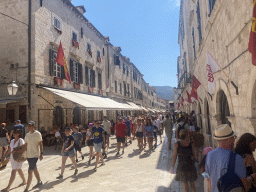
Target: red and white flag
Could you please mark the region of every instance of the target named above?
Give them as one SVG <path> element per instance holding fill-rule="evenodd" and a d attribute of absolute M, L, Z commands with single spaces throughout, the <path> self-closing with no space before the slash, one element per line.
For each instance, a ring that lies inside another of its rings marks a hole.
<path fill-rule="evenodd" d="M 193 75 L 193 80 L 191 94 L 190 93 L 192 102 L 194 102 L 198 100 L 198 96 L 197 91 L 198 88 L 201 84 L 199 80 Z"/>
<path fill-rule="evenodd" d="M 207 65 L 206 63 L 206 72 L 208 83 L 208 91 L 210 94 L 214 94 L 216 87 L 216 83 L 214 79 L 213 73 L 214 73 L 220 69 L 221 67 L 219 65 L 215 60 L 212 55 L 208 52 L 206 54 Z"/>
<path fill-rule="evenodd" d="M 253 0 L 253 8 L 252 25 L 250 35 L 248 47 L 249 52 L 252 54 L 252 64 L 256 66 L 256 0 Z"/>
<path fill-rule="evenodd" d="M 187 100 L 188 103 L 192 103 L 191 96 L 187 91 L 186 91 L 188 99 Z"/>

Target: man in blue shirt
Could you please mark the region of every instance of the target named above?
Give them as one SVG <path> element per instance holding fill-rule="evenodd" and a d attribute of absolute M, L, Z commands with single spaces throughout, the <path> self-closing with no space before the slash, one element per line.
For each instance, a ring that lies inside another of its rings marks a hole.
<path fill-rule="evenodd" d="M 128 136 L 129 138 L 130 142 L 129 140 L 130 144 L 132 143 L 131 139 L 131 135 L 130 126 L 131 124 L 129 120 L 129 117 L 125 117 L 125 121 L 124 122 L 127 127 L 126 141 L 126 144 L 125 144 L 127 147 L 127 140 Z"/>
<path fill-rule="evenodd" d="M 99 120 L 95 121 L 96 122 L 96 126 L 92 128 L 90 137 L 88 138 L 91 138 L 93 134 L 94 142 L 94 146 L 96 154 L 96 164 L 94 170 L 95 171 L 97 171 L 97 167 L 99 160 L 100 157 L 101 159 L 102 165 L 106 165 L 105 164 L 102 154 L 101 150 L 105 145 L 105 141 L 106 141 L 105 139 L 104 128 L 100 126 L 101 122 Z"/>
<path fill-rule="evenodd" d="M 81 155 L 83 161 L 84 157 L 81 151 L 82 142 L 83 140 L 83 136 L 81 132 L 79 132 L 79 128 L 77 125 L 74 129 L 74 135 L 73 133 L 74 141 L 74 145 L 76 152 L 76 162 L 78 162 L 77 154 L 77 150 Z"/>
<path fill-rule="evenodd" d="M 212 189 L 212 192 L 218 192 L 217 186 L 217 182 L 224 173 L 225 175 L 228 164 L 230 153 L 234 145 L 236 137 L 236 135 L 228 124 L 222 124 L 217 127 L 215 132 L 214 139 L 218 140 L 219 147 L 208 153 L 206 160 L 205 171 L 205 172 L 209 174 L 211 186 L 208 187 Z M 235 172 L 241 180 L 243 183 L 246 190 L 247 192 L 250 187 L 252 182 L 252 178 L 246 179 L 246 168 L 244 164 L 243 159 L 240 155 L 237 154 L 236 157 Z M 251 176 L 255 179 L 255 173 Z"/>
<path fill-rule="evenodd" d="M 13 131 L 18 129 L 22 130 L 23 135 L 22 136 L 23 140 L 25 136 L 25 128 L 23 124 L 22 125 L 20 120 L 17 120 L 16 122 L 16 126 L 15 124 L 11 130 L 10 137 L 11 140 L 13 133 Z"/>

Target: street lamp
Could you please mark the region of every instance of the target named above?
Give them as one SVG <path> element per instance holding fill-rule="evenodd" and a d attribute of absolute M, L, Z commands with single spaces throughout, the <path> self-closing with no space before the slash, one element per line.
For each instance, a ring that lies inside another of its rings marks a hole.
<path fill-rule="evenodd" d="M 18 90 L 18 85 L 14 82 L 16 81 L 12 81 L 12 83 L 7 86 L 7 88 L 9 95 L 15 96 Z"/>

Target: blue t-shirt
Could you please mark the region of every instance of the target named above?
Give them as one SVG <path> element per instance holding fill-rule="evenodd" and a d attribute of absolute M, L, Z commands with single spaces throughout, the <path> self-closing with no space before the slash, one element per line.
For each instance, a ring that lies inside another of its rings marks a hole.
<path fill-rule="evenodd" d="M 230 150 L 222 148 L 217 148 L 207 154 L 205 169 L 205 173 L 206 171 L 209 175 L 211 180 L 212 190 L 212 192 L 218 192 L 217 186 L 217 182 L 220 177 L 224 174 L 226 173 L 226 171 L 228 164 L 230 154 Z M 236 160 L 235 171 L 237 175 L 241 178 L 246 178 L 246 168 L 244 164 L 243 159 L 240 155 L 237 154 L 236 156 Z"/>
<path fill-rule="evenodd" d="M 154 126 L 151 126 L 149 125 L 145 127 L 145 131 L 149 133 L 154 130 Z"/>
<path fill-rule="evenodd" d="M 130 123 L 131 125 L 130 121 L 124 121 L 124 122 L 127 127 L 127 131 L 130 131 Z"/>
<path fill-rule="evenodd" d="M 17 130 L 18 129 L 22 130 L 23 135 L 22 138 L 26 137 L 25 136 L 25 129 L 23 124 L 16 124 L 18 125 L 14 125 L 12 129 L 13 130 Z"/>
<path fill-rule="evenodd" d="M 91 131 L 93 135 L 94 139 L 94 143 L 99 143 L 103 142 L 103 138 L 104 128 L 100 126 L 99 128 L 93 127 Z"/>
<path fill-rule="evenodd" d="M 74 133 L 73 135 L 75 144 L 78 145 L 80 145 L 81 141 L 81 140 L 83 137 L 83 136 L 81 132 L 77 132 L 79 133 Z"/>

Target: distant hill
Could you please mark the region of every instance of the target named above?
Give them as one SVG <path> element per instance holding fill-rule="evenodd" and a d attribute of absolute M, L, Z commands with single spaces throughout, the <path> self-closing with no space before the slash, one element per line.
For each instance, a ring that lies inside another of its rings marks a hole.
<path fill-rule="evenodd" d="M 160 98 L 165 99 L 171 101 L 169 100 L 174 100 L 173 87 L 167 86 L 154 86 L 156 90 L 156 93 Z"/>

